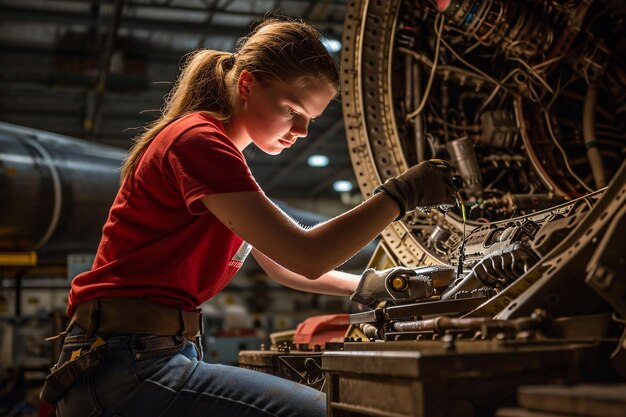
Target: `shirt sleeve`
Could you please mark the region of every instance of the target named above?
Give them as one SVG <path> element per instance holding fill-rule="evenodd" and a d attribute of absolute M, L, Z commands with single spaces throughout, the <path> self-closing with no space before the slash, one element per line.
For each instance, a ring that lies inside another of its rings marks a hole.
<path fill-rule="evenodd" d="M 190 213 L 195 214 L 204 214 L 207 210 L 200 200 L 202 197 L 213 194 L 250 191 L 261 191 L 244 159 L 243 155 L 224 133 L 207 125 L 203 125 L 189 130 L 178 137 L 169 147 L 164 155 L 163 168 L 166 175 L 180 191 Z"/>

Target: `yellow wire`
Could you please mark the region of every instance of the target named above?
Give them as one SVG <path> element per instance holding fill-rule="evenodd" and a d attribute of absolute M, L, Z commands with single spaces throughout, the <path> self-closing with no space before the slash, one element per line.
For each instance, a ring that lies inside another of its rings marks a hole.
<path fill-rule="evenodd" d="M 466 216 L 466 212 L 464 203 L 462 198 L 459 191 L 458 193 L 457 191 L 456 196 L 457 201 L 461 207 L 463 222 L 465 224 L 467 219 Z"/>

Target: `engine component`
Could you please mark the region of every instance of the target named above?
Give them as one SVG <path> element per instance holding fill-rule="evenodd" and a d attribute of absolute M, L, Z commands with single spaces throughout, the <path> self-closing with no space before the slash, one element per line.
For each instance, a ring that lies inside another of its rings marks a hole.
<path fill-rule="evenodd" d="M 480 117 L 481 127 L 482 132 L 479 140 L 482 144 L 502 149 L 517 149 L 519 137 L 519 130 L 515 123 L 514 117 L 510 112 L 503 110 L 493 110 L 482 113 Z"/>
<path fill-rule="evenodd" d="M 389 276 L 385 282 L 385 288 L 395 302 L 412 301 L 428 298 L 433 295 L 433 290 L 440 290 L 449 286 L 454 279 L 454 268 L 448 266 L 436 265 L 413 269 L 413 275 L 406 275 L 402 274 Z"/>
<path fill-rule="evenodd" d="M 539 259 L 538 255 L 529 247 L 525 244 L 520 242 L 516 242 L 504 248 L 493 252 L 483 258 L 475 265 L 470 273 L 460 279 L 443 295 L 442 299 L 446 300 L 452 297 L 457 297 L 461 294 L 468 291 L 476 290 L 485 286 L 501 290 L 505 288 L 529 270 Z"/>
<path fill-rule="evenodd" d="M 604 2 L 553 0 L 543 1 L 467 0 L 424 1 L 393 0 L 382 2 L 350 2 L 344 32 L 342 60 L 343 70 L 342 86 L 344 119 L 353 166 L 363 195 L 367 198 L 376 186 L 423 159 L 438 158 L 451 160 L 466 183 L 462 191 L 468 215 L 467 230 L 546 209 L 602 188 L 601 172 L 607 181 L 615 175 L 622 161 L 626 142 L 626 81 L 624 63 L 617 57 L 626 55 L 624 9 Z M 387 228 L 382 237 L 404 266 L 453 264 L 452 250 L 462 238 L 459 208 L 446 215 L 415 213 Z M 598 96 L 594 112 L 584 111 L 585 95 L 592 84 Z M 590 163 L 587 146 L 601 158 Z M 453 138 L 468 138 L 458 143 Z"/>
<path fill-rule="evenodd" d="M 544 53 L 550 46 L 553 36 L 550 24 L 537 13 L 532 10 L 528 3 L 522 2 L 513 2 L 502 0 L 486 0 L 482 1 L 470 0 L 437 0 L 437 9 L 444 14 L 457 26 L 463 28 L 467 37 L 480 43 L 494 45 L 504 52 L 511 55 L 529 57 Z"/>
<path fill-rule="evenodd" d="M 468 137 L 463 137 L 446 143 L 447 148 L 453 165 L 463 179 L 463 187 L 466 193 L 470 196 L 477 196 L 482 194 L 482 180 L 479 166 L 476 154 Z"/>
<path fill-rule="evenodd" d="M 457 318 L 457 319 L 440 316 L 433 319 L 414 321 L 401 321 L 393 323 L 393 330 L 399 332 L 433 332 L 442 335 L 451 330 L 460 330 L 476 332 L 474 337 L 487 338 L 492 337 L 495 333 L 502 334 L 504 331 L 510 335 L 516 335 L 523 331 L 549 331 L 549 318 L 544 311 L 538 310 L 531 316 L 513 320 L 493 320 L 489 318 Z"/>

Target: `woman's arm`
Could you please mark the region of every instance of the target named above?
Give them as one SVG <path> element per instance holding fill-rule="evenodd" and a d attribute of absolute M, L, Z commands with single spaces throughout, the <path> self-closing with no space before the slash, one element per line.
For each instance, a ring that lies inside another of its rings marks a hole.
<path fill-rule="evenodd" d="M 378 193 L 358 206 L 341 215 L 308 229 L 299 225 L 285 214 L 261 192 L 239 192 L 231 193 L 214 194 L 202 198 L 202 202 L 223 224 L 272 260 L 288 270 L 312 280 L 319 278 L 347 260 L 372 240 L 399 215 L 398 204 L 384 193 Z"/>
<path fill-rule="evenodd" d="M 283 267 L 264 255 L 256 249 L 253 249 L 252 254 L 257 262 L 274 281 L 291 288 L 303 291 L 329 295 L 348 296 L 354 292 L 360 279 L 360 275 L 357 275 L 334 270 L 325 273 L 315 280 L 310 280 Z"/>

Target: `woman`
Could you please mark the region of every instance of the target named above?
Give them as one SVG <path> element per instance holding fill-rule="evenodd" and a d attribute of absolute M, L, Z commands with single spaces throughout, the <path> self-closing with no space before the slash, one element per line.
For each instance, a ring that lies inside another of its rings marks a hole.
<path fill-rule="evenodd" d="M 74 278 L 69 296 L 68 317 L 72 317 L 60 360 L 47 382 L 41 397 L 56 403 L 59 416 L 325 416 L 325 394 L 298 384 L 254 371 L 199 362 L 199 347 L 193 341 L 199 330 L 197 307 L 224 288 L 250 252 L 272 278 L 293 288 L 327 294 L 344 295 L 357 294 L 357 299 L 371 301 L 368 283 L 358 276 L 333 270 L 377 236 L 383 228 L 417 206 L 430 206 L 454 202 L 449 170 L 437 163 L 422 163 L 382 185 L 374 196 L 345 214 L 306 230 L 283 213 L 264 195 L 248 169 L 242 151 L 252 143 L 268 154 L 277 155 L 307 135 L 309 123 L 320 115 L 337 93 L 339 77 L 337 65 L 320 41 L 320 34 L 303 22 L 267 20 L 239 43 L 236 54 L 204 50 L 191 55 L 166 102 L 162 116 L 138 138 L 122 168 L 122 185 L 110 211 L 92 270 Z"/>

